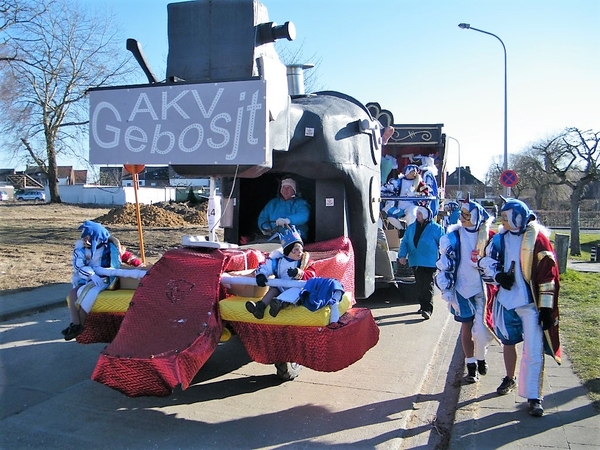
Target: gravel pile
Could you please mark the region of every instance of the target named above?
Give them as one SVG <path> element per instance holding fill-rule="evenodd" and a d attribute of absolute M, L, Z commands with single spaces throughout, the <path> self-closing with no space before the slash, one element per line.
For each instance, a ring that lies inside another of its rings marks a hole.
<path fill-rule="evenodd" d="M 140 205 L 140 214 L 142 226 L 147 227 L 183 227 L 189 225 L 207 225 L 207 218 L 206 216 L 207 206 L 206 202 L 199 204 L 161 202 L 150 205 Z M 93 220 L 105 225 L 137 225 L 135 204 L 127 203 L 125 205 L 112 209 L 106 214 Z"/>

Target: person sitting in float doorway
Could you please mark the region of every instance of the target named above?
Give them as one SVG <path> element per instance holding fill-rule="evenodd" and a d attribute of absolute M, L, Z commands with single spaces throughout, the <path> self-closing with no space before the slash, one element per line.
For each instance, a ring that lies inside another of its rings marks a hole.
<path fill-rule="evenodd" d="M 263 287 L 267 285 L 268 277 L 273 276 L 278 279 L 291 280 L 307 280 L 316 276 L 309 253 L 304 251 L 304 245 L 301 236 L 294 226 L 290 226 L 281 236 L 281 247 L 271 253 L 265 262 L 256 269 L 256 281 L 259 286 Z M 246 301 L 246 309 L 258 319 L 263 319 L 266 307 L 270 305 L 269 314 L 275 318 L 284 306 L 295 303 L 299 296 L 301 290 L 297 288 L 295 299 L 287 297 L 285 302 L 277 298 L 288 289 L 271 286 L 260 302 Z"/>
<path fill-rule="evenodd" d="M 307 239 L 308 233 L 308 223 L 310 216 L 310 206 L 307 201 L 302 198 L 298 195 L 298 189 L 296 180 L 289 176 L 285 176 L 280 183 L 279 195 L 268 202 L 258 216 L 258 226 L 261 232 L 265 235 L 271 235 L 275 233 L 283 234 L 288 226 L 295 226 L 302 238 Z"/>

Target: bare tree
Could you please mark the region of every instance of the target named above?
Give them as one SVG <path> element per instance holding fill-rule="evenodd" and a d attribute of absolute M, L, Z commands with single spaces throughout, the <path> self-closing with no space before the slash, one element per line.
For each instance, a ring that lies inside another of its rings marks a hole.
<path fill-rule="evenodd" d="M 543 142 L 533 145 L 532 151 L 538 162 L 537 168 L 543 178 L 547 180 L 546 186 L 555 185 L 565 185 L 570 191 L 570 212 L 571 256 L 581 255 L 579 222 L 581 202 L 588 187 L 600 180 L 600 149 L 598 145 L 600 138 L 600 133 L 591 130 L 583 131 L 576 128 L 567 128 L 562 134 Z"/>
<path fill-rule="evenodd" d="M 568 128 L 562 140 L 563 154 L 562 158 L 567 164 L 563 168 L 557 167 L 554 172 L 571 190 L 571 211 L 570 218 L 571 240 L 571 256 L 581 255 L 580 238 L 579 217 L 580 205 L 586 189 L 591 184 L 600 180 L 600 150 L 598 146 L 600 139 L 600 132 L 593 132 L 592 130 L 582 131 L 576 128 Z M 572 173 L 576 172 L 575 178 Z"/>
<path fill-rule="evenodd" d="M 319 67 L 323 59 L 316 53 L 314 53 L 309 57 L 305 57 L 304 50 L 305 41 L 295 50 L 290 49 L 290 47 L 286 41 L 277 41 L 275 44 L 276 49 L 283 64 L 287 66 L 297 64 L 313 64 L 314 67 L 304 70 L 304 85 L 306 93 L 313 93 L 324 89 L 319 80 Z"/>
<path fill-rule="evenodd" d="M 26 1 L 20 0 L 0 0 L 0 62 L 14 60 L 17 56 L 8 44 L 10 39 L 7 33 L 11 27 L 28 22 L 45 10 L 31 4 Z"/>
<path fill-rule="evenodd" d="M 7 53 L 14 56 L 1 66 L 2 94 L 0 102 L 5 112 L 0 119 L 7 147 L 17 158 L 33 160 L 48 177 L 51 202 L 61 203 L 58 187 L 57 168 L 57 158 L 61 153 L 81 157 L 88 123 L 88 104 L 86 94 L 87 89 L 121 82 L 131 69 L 124 43 L 113 26 L 111 17 L 84 7 L 81 2 L 74 2 L 67 0 L 14 0 L 34 11 L 29 21 L 12 23 L 5 33 Z"/>
<path fill-rule="evenodd" d="M 559 159 L 560 152 L 559 137 L 553 137 L 553 138 L 537 142 L 514 157 L 513 164 L 514 169 L 519 175 L 519 188 L 522 193 L 532 191 L 536 209 L 546 209 L 551 200 L 568 199 L 564 195 L 564 189 L 560 188 L 564 183 L 557 175 L 553 173 L 552 161 Z"/>

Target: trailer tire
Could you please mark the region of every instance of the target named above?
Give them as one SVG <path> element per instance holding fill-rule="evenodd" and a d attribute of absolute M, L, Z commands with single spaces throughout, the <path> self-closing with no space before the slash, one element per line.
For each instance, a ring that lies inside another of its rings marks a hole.
<path fill-rule="evenodd" d="M 282 363 L 274 363 L 277 371 L 277 376 L 281 379 L 285 381 L 290 381 L 295 379 L 299 374 L 302 367 L 300 364 L 293 362 L 286 362 Z"/>

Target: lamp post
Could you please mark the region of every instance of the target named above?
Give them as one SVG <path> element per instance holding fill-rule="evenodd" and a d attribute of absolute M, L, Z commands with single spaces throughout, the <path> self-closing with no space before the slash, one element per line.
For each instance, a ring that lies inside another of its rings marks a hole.
<path fill-rule="evenodd" d="M 447 135 L 447 138 L 454 140 L 457 143 L 458 147 L 458 180 L 457 199 L 461 192 L 461 160 L 460 143 L 456 138 Z"/>
<path fill-rule="evenodd" d="M 508 167 L 507 137 L 507 56 L 505 44 L 503 42 L 498 36 L 492 33 L 479 29 L 470 26 L 470 24 L 464 23 L 460 23 L 458 26 L 462 29 L 468 29 L 476 31 L 495 37 L 502 45 L 504 53 L 504 150 L 503 171 L 507 171 Z M 509 197 L 510 193 L 510 188 L 504 186 L 504 195 Z"/>

